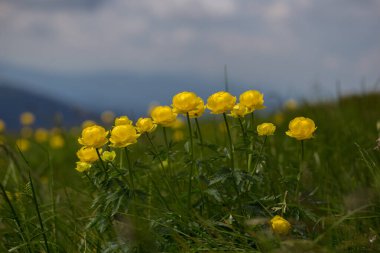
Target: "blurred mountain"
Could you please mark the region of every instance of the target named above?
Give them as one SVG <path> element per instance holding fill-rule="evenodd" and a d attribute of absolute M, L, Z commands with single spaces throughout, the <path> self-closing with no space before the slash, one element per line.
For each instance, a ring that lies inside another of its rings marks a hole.
<path fill-rule="evenodd" d="M 23 88 L 17 88 L 18 85 L 6 80 L 0 80 L 0 119 L 5 120 L 8 130 L 15 130 L 20 128 L 19 118 L 20 114 L 27 111 L 33 113 L 36 117 L 35 127 L 51 127 L 56 126 L 69 127 L 81 124 L 85 119 L 97 119 L 99 114 L 85 110 L 77 106 L 69 105 L 43 94 Z"/>

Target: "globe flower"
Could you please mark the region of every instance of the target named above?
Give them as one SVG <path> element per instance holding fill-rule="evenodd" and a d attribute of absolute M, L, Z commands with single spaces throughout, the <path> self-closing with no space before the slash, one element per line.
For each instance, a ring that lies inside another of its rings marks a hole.
<path fill-rule="evenodd" d="M 168 106 L 157 106 L 152 110 L 151 115 L 152 118 L 154 123 L 161 125 L 165 127 L 169 127 L 170 126 L 176 122 L 177 114 L 178 113 L 173 112 L 173 110 Z"/>
<path fill-rule="evenodd" d="M 116 159 L 116 155 L 115 151 L 104 151 L 101 156 L 102 160 L 107 162 L 111 162 L 114 161 L 115 157 Z"/>
<path fill-rule="evenodd" d="M 240 103 L 238 104 L 236 104 L 232 109 L 230 114 L 228 115 L 233 117 L 235 118 L 244 117 L 248 112 L 248 108 Z"/>
<path fill-rule="evenodd" d="M 4 131 L 6 127 L 6 125 L 4 121 L 0 119 L 0 133 Z"/>
<path fill-rule="evenodd" d="M 313 134 L 316 129 L 316 127 L 314 121 L 308 118 L 302 117 L 297 117 L 290 121 L 289 126 L 289 130 L 285 133 L 289 136 L 297 139 L 298 140 L 304 140 L 309 139 L 313 137 Z"/>
<path fill-rule="evenodd" d="M 277 215 L 271 219 L 270 222 L 272 229 L 275 234 L 284 235 L 286 235 L 289 231 L 291 227 L 291 225 L 287 220 L 280 216 Z"/>
<path fill-rule="evenodd" d="M 173 110 L 175 113 L 186 114 L 190 111 L 194 110 L 196 107 L 198 103 L 197 102 L 197 95 L 193 92 L 184 91 L 175 95 L 172 100 L 172 104 Z"/>
<path fill-rule="evenodd" d="M 95 122 L 91 120 L 85 120 L 81 125 L 82 129 L 84 129 L 88 127 L 90 127 L 96 125 L 96 122 Z"/>
<path fill-rule="evenodd" d="M 104 111 L 101 115 L 101 119 L 104 123 L 108 124 L 112 124 L 113 120 L 114 122 L 115 114 L 111 111 Z"/>
<path fill-rule="evenodd" d="M 236 97 L 233 96 L 229 93 L 224 91 L 220 91 L 218 92 L 213 94 L 208 98 L 206 107 L 210 110 L 212 114 L 221 114 L 233 109 L 234 106 L 236 101 Z"/>
<path fill-rule="evenodd" d="M 126 147 L 137 142 L 137 138 L 141 135 L 139 133 L 138 135 L 135 127 L 131 125 L 118 125 L 120 126 L 116 126 L 112 129 L 111 134 L 110 140 L 111 144 L 110 146 L 119 148 Z"/>
<path fill-rule="evenodd" d="M 257 131 L 259 136 L 264 136 L 273 135 L 276 129 L 276 126 L 274 124 L 270 123 L 263 123 L 257 126 Z"/>
<path fill-rule="evenodd" d="M 95 148 L 91 147 L 82 147 L 76 154 L 78 158 L 81 162 L 92 163 L 98 160 L 98 158 L 99 158 Z"/>
<path fill-rule="evenodd" d="M 151 118 L 139 118 L 136 123 L 136 127 L 139 133 L 143 133 L 147 132 L 148 133 L 152 132 L 156 129 L 157 125 L 154 123 L 153 122 Z"/>
<path fill-rule="evenodd" d="M 115 119 L 115 126 L 124 125 L 131 125 L 133 122 L 126 116 L 122 116 Z"/>
<path fill-rule="evenodd" d="M 30 147 L 30 141 L 29 143 L 28 139 L 22 138 L 17 140 L 16 141 L 16 145 L 20 150 L 21 151 L 27 151 Z"/>
<path fill-rule="evenodd" d="M 49 141 L 50 147 L 54 149 L 59 149 L 63 147 L 65 143 L 65 141 L 61 135 L 57 134 L 56 134 L 52 136 Z"/>
<path fill-rule="evenodd" d="M 85 128 L 85 129 L 82 130 L 82 134 L 80 138 L 78 140 L 79 144 L 83 145 L 88 147 L 99 148 L 106 144 L 108 141 L 107 137 L 108 133 L 103 127 L 96 125 Z"/>
<path fill-rule="evenodd" d="M 27 126 L 32 125 L 35 121 L 35 117 L 33 113 L 29 112 L 25 112 L 20 115 L 20 123 L 25 126 Z"/>
<path fill-rule="evenodd" d="M 88 163 L 84 162 L 79 162 L 81 161 L 77 162 L 76 163 L 76 167 L 75 169 L 79 172 L 84 172 L 90 169 L 92 165 Z"/>
<path fill-rule="evenodd" d="M 239 98 L 240 103 L 248 108 L 248 113 L 250 113 L 254 111 L 254 110 L 263 109 L 265 108 L 264 103 L 264 95 L 258 91 L 256 90 L 249 90 L 242 93 Z"/>
<path fill-rule="evenodd" d="M 205 108 L 204 102 L 202 98 L 198 97 L 197 100 L 197 104 L 194 110 L 189 111 L 188 114 L 189 112 L 189 117 L 192 118 L 197 118 L 201 116 L 204 112 L 206 107 Z"/>
<path fill-rule="evenodd" d="M 41 143 L 46 142 L 49 136 L 49 132 L 46 129 L 42 128 L 37 128 L 35 132 L 34 137 L 36 141 L 36 142 Z"/>
<path fill-rule="evenodd" d="M 23 126 L 20 132 L 20 133 L 23 138 L 29 138 L 33 136 L 33 130 L 32 128 L 28 126 Z"/>

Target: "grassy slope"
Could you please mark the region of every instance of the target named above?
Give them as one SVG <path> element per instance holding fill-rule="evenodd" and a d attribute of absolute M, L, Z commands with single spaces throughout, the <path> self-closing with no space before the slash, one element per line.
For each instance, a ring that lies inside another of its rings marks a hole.
<path fill-rule="evenodd" d="M 205 142 L 215 144 L 204 148 L 202 160 L 197 138 L 195 156 L 202 176 L 193 181 L 192 213 L 187 207 L 187 182 L 189 167 L 188 155 L 183 147 L 183 142 L 176 143 L 172 148 L 172 174 L 164 176 L 148 151 L 149 143 L 142 139 L 132 150 L 137 187 L 140 191 L 136 201 L 129 200 L 116 180 L 105 185 L 95 180 L 96 175 L 91 174 L 96 186 L 91 185 L 85 176 L 73 170 L 77 145 L 75 136 L 65 133 L 68 143 L 64 150 L 49 151 L 51 160 L 42 146 L 33 145 L 33 150 L 25 152 L 25 157 L 29 164 L 45 227 L 49 250 L 53 252 L 95 252 L 99 251 L 120 252 L 129 248 L 139 252 L 228 251 L 246 250 L 268 252 L 376 252 L 380 247 L 379 237 L 380 233 L 380 173 L 379 169 L 380 153 L 374 149 L 379 133 L 375 125 L 379 119 L 380 93 L 360 96 L 345 97 L 338 102 L 303 106 L 297 110 L 286 111 L 269 119 L 256 119 L 256 123 L 264 121 L 276 121 L 278 126 L 275 136 L 269 138 L 262 154 L 258 156 L 263 139 L 255 136 L 254 159 L 257 164 L 253 179 L 244 173 L 246 166 L 246 149 L 237 122 L 230 121 L 234 138 L 236 166 L 239 191 L 239 199 L 225 165 L 229 162 L 225 156 L 226 136 L 218 122 L 200 122 Z M 28 240 L 31 251 L 44 251 L 46 247 L 41 233 L 30 183 L 28 183 L 28 165 L 17 153 L 10 150 L 14 156 L 4 151 L 0 153 L 0 172 L 2 185 L 9 191 L 10 201 L 21 224 L 21 230 L 14 221 L 14 215 L 4 197 L 0 198 L 0 250 L 4 251 L 14 248 L 16 252 L 28 252 Z M 305 166 L 300 188 L 301 198 L 295 197 L 296 177 L 299 166 L 300 143 L 286 136 L 287 124 L 294 116 L 305 116 L 313 119 L 318 127 L 315 138 L 305 142 Z M 292 223 L 292 231 L 288 236 L 277 237 L 270 232 L 268 221 L 272 215 L 282 213 L 276 210 L 287 207 L 284 216 Z M 160 128 L 155 139 L 164 160 L 166 150 L 163 144 Z M 244 191 L 244 180 L 252 180 L 251 191 Z M 125 169 L 127 161 L 123 160 L 121 170 Z M 155 184 L 149 184 L 149 172 Z M 160 197 L 155 187 L 161 189 Z"/>

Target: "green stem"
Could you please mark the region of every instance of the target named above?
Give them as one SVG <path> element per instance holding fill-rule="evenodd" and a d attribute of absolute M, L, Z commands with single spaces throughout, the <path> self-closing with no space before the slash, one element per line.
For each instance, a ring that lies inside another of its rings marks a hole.
<path fill-rule="evenodd" d="M 33 198 L 33 199 L 35 206 L 39 222 L 41 230 L 43 236 L 44 242 L 46 249 L 47 252 L 50 253 L 50 252 L 47 241 L 46 232 L 44 228 L 44 227 L 40 212 L 35 191 L 31 177 L 30 172 L 29 173 L 29 180 L 31 187 Z"/>
<path fill-rule="evenodd" d="M 253 175 L 255 171 L 260 159 L 265 145 L 267 140 L 267 136 L 265 136 L 264 141 L 259 152 L 259 154 L 257 159 L 253 168 L 253 172 L 252 170 L 251 175 Z"/>
<path fill-rule="evenodd" d="M 191 164 L 189 176 L 188 191 L 188 209 L 190 212 L 191 208 L 191 202 L 192 178 L 194 163 L 193 144 L 192 129 L 190 120 L 189 113 L 186 114 L 187 118 L 188 127 L 190 142 L 190 154 Z"/>
<path fill-rule="evenodd" d="M 201 147 L 201 160 L 203 157 L 203 139 L 201 131 L 199 122 L 197 118 L 194 118 L 196 125 L 198 135 Z"/>
<path fill-rule="evenodd" d="M 157 149 L 154 144 L 149 134 L 150 133 L 145 132 L 145 136 L 146 136 L 153 150 L 155 156 L 158 157 L 162 170 L 164 171 L 166 170 L 163 164 L 163 162 L 161 158 L 158 153 Z M 165 175 L 162 177 L 169 190 L 173 195 L 176 199 L 178 202 L 178 198 L 175 191 L 172 188 L 170 184 L 167 180 L 167 175 Z M 160 192 L 159 191 L 160 198 L 161 196 L 163 200 L 163 198 Z M 157 187 L 154 188 L 158 189 Z M 165 204 L 166 206 L 166 203 Z"/>
<path fill-rule="evenodd" d="M 226 113 L 223 113 L 223 117 L 225 122 L 226 127 L 228 136 L 230 151 L 230 157 L 231 167 L 234 172 L 234 152 L 232 140 L 231 134 L 227 118 Z"/>
<path fill-rule="evenodd" d="M 157 157 L 159 160 L 161 166 L 163 170 L 165 170 L 161 157 L 160 157 L 156 148 L 148 132 L 145 132 L 145 135 L 149 142 L 153 150 L 155 157 Z"/>
<path fill-rule="evenodd" d="M 102 167 L 108 179 L 108 174 L 107 169 L 105 165 L 103 160 L 102 159 L 98 148 L 96 148 L 96 152 L 97 154 Z"/>
<path fill-rule="evenodd" d="M 134 198 L 135 198 L 135 189 L 133 175 L 133 170 L 131 161 L 129 155 L 129 151 L 127 147 L 124 148 L 127 161 L 128 165 L 129 174 L 131 186 L 131 191 Z"/>
<path fill-rule="evenodd" d="M 29 239 L 26 239 L 25 241 L 26 236 L 22 226 L 15 209 L 14 208 L 2 184 L 0 182 L 0 186 L 3 196 L 11 210 L 12 213 L 18 228 L 20 232 L 20 235 L 21 239 L 25 242 L 26 240 L 28 252 L 32 253 L 30 246 Z"/>
<path fill-rule="evenodd" d="M 253 149 L 253 137 L 254 135 L 253 134 L 251 135 L 252 137 L 250 141 L 250 154 L 248 155 L 247 168 L 248 172 L 252 171 L 251 170 L 252 160 L 253 153 L 252 155 Z M 253 132 L 254 115 L 253 112 L 250 115 L 250 128 L 252 131 Z"/>
<path fill-rule="evenodd" d="M 299 171 L 297 177 L 296 193 L 296 197 L 299 203 L 300 200 L 299 195 L 299 193 L 300 181 L 303 173 L 303 169 L 304 153 L 304 140 L 301 140 L 301 151 L 299 167 Z"/>
<path fill-rule="evenodd" d="M 162 127 L 163 131 L 164 139 L 167 150 L 167 158 L 169 170 L 170 174 L 172 172 L 171 169 L 171 165 L 170 152 L 170 148 L 168 140 L 166 127 Z"/>

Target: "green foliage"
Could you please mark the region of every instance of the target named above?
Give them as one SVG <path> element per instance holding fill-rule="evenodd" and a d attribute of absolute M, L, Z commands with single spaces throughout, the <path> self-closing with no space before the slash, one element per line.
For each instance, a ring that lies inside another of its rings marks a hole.
<path fill-rule="evenodd" d="M 166 139 L 159 129 L 149 135 L 140 136 L 138 143 L 127 150 L 116 149 L 117 157 L 113 162 L 97 161 L 88 172 L 82 173 L 74 171 L 77 136 L 65 131 L 66 147 L 56 151 L 34 143 L 31 149 L 21 153 L 10 145 L 14 137 L 8 135 L 6 144 L 0 146 L 0 252 L 240 252 L 377 252 L 380 247 L 380 150 L 374 149 L 379 133 L 375 126 L 379 119 L 380 93 L 360 96 L 346 97 L 334 103 L 306 104 L 297 109 L 285 110 L 265 118 L 255 118 L 252 126 L 249 117 L 241 121 L 228 117 L 232 142 L 231 146 L 225 129 L 219 124 L 224 124 L 223 118 L 194 122 L 189 133 L 184 129 L 175 129 L 192 135 L 193 140 L 173 141 L 172 129 L 166 129 Z M 315 138 L 304 142 L 304 160 L 300 162 L 301 143 L 284 135 L 288 122 L 296 116 L 303 116 L 313 119 L 318 127 Z M 293 225 L 288 235 L 280 236 L 273 233 L 269 221 L 275 215 L 282 215 Z M 258 124 L 269 121 L 275 123 L 277 129 L 274 136 L 258 137 L 254 129 Z M 301 165 L 302 171 L 299 184 L 297 176 Z M 235 162 L 231 167 L 232 156 Z"/>

